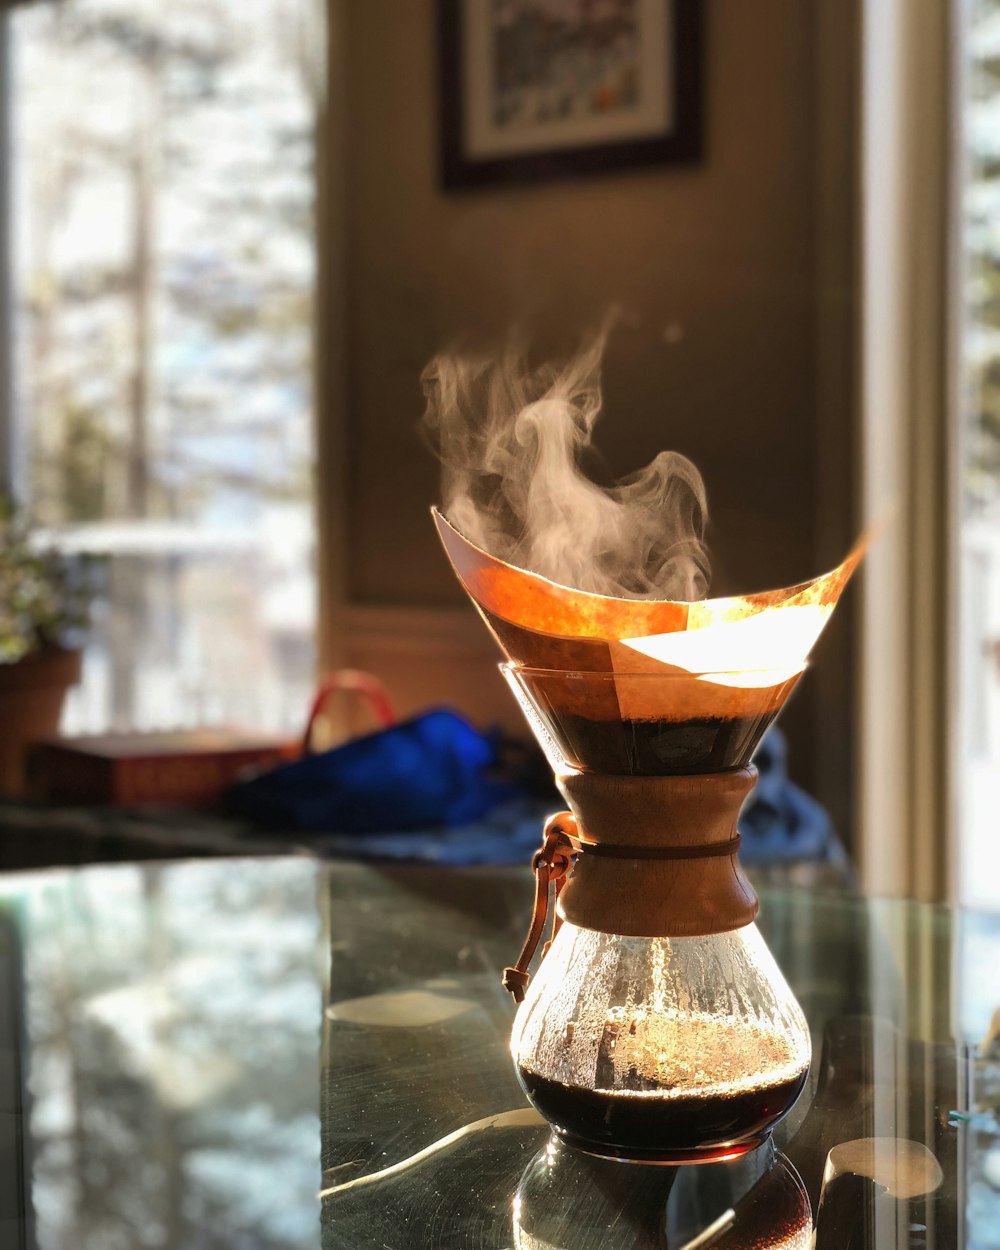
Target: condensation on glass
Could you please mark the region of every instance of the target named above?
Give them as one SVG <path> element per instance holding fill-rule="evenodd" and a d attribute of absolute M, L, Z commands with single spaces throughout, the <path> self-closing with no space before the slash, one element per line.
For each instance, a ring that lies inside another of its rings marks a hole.
<path fill-rule="evenodd" d="M 755 924 L 711 936 L 635 938 L 581 928 L 564 922 L 518 1013 L 510 1046 L 520 1079 L 533 1103 L 571 1139 L 629 1153 L 676 1151 L 680 1154 L 763 1136 L 794 1102 L 805 1083 L 811 1056 L 810 1034 L 803 1014 Z"/>

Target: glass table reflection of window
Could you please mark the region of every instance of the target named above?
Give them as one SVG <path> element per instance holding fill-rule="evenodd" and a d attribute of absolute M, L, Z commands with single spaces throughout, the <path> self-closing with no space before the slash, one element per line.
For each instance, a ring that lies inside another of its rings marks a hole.
<path fill-rule="evenodd" d="M 395 867 L 293 858 L 90 868 L 0 879 L 2 973 L 0 1245 L 49 1250 L 154 1246 L 348 1250 L 512 1250 L 768 1246 L 911 1247 L 1000 1248 L 1000 917 L 764 885 L 760 925 L 811 1021 L 815 1055 L 808 1088 L 769 1144 L 737 1163 L 670 1169 L 601 1162 L 557 1144 L 520 1092 L 506 1048 L 514 1009 L 497 975 L 519 947 L 532 895 L 527 870 Z"/>

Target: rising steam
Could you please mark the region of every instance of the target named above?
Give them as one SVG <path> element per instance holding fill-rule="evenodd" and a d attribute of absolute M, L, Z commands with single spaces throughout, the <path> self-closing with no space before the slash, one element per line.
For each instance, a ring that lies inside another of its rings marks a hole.
<path fill-rule="evenodd" d="M 581 471 L 580 456 L 589 445 L 602 402 L 600 374 L 607 329 L 602 329 L 569 361 L 529 369 L 522 352 L 511 344 L 500 359 L 438 355 L 421 375 L 427 400 L 424 422 L 442 460 L 443 512 L 465 537 L 498 558 L 577 589 L 632 598 L 700 599 L 708 592 L 709 562 L 703 536 L 708 509 L 701 475 L 689 459 L 675 452 L 661 452 L 646 468 L 604 489 Z"/>

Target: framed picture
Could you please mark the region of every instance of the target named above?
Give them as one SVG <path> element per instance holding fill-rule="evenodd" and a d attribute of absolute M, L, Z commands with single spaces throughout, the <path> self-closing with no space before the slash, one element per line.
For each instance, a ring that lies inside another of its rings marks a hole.
<path fill-rule="evenodd" d="M 702 0 L 439 0 L 443 185 L 451 189 L 521 182 L 665 164 L 697 162 L 702 152 Z"/>

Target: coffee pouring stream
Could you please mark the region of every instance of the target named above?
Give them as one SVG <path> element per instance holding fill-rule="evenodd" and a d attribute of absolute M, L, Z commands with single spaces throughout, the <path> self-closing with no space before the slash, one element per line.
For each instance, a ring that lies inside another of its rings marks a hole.
<path fill-rule="evenodd" d="M 509 659 L 503 672 L 549 761 L 570 810 L 552 816 L 533 864 L 537 880 L 532 925 L 518 961 L 504 972 L 504 983 L 519 1001 L 510 1048 L 524 1093 L 562 1139 L 596 1155 L 623 1160 L 669 1163 L 735 1158 L 759 1145 L 791 1107 L 806 1081 L 811 1051 L 806 1019 L 754 924 L 758 901 L 739 864 L 738 814 L 756 779 L 750 757 L 784 704 L 864 550 L 860 543 L 832 573 L 786 590 L 698 602 L 616 598 L 573 589 L 497 559 L 470 542 L 435 509 L 434 522 L 456 574 Z M 556 914 L 537 977 L 529 983 L 528 968 L 545 928 L 552 893 Z"/>

